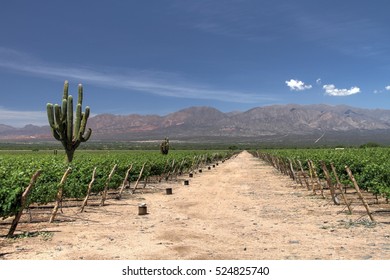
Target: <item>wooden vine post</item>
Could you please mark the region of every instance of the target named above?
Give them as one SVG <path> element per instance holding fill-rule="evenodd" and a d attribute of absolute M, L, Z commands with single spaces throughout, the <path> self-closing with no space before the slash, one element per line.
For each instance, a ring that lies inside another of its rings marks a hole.
<path fill-rule="evenodd" d="M 334 186 L 332 182 L 327 168 L 324 162 L 322 160 L 321 162 L 322 168 L 325 175 L 326 180 L 331 193 L 331 196 L 333 201 L 335 205 L 339 205 L 340 204 L 336 197 Z"/>
<path fill-rule="evenodd" d="M 174 170 L 175 163 L 175 159 L 173 159 L 171 167 L 169 164 L 168 166 L 168 170 L 166 175 L 165 176 L 165 181 L 168 181 L 171 174 Z"/>
<path fill-rule="evenodd" d="M 277 161 L 278 164 L 279 170 L 282 174 L 287 175 L 285 171 L 283 162 L 278 156 Z"/>
<path fill-rule="evenodd" d="M 142 167 L 137 180 L 135 184 L 134 188 L 132 192 L 132 194 L 134 194 L 136 189 L 137 189 L 139 182 L 142 177 L 142 176 L 146 163 L 144 163 Z"/>
<path fill-rule="evenodd" d="M 15 217 L 12 222 L 11 227 L 6 237 L 10 239 L 13 235 L 16 229 L 23 212 L 23 211 L 27 204 L 28 198 L 29 195 L 37 179 L 43 171 L 39 170 L 35 172 L 35 173 L 32 177 L 29 184 L 23 193 L 20 199 L 20 204 L 21 206 Z"/>
<path fill-rule="evenodd" d="M 201 167 L 208 165 L 207 164 L 207 156 L 205 155 L 204 154 L 201 158 Z"/>
<path fill-rule="evenodd" d="M 310 178 L 311 188 L 313 192 L 314 195 L 316 195 L 316 191 L 314 179 L 313 169 L 312 164 L 310 160 L 308 160 L 307 163 L 308 163 L 309 171 Z"/>
<path fill-rule="evenodd" d="M 299 177 L 299 173 L 298 168 L 296 173 L 295 171 L 295 175 L 297 183 L 298 183 L 302 186 L 300 187 L 303 187 L 303 183 L 301 177 L 300 175 Z M 294 166 L 298 167 L 296 162 L 295 161 L 294 159 L 293 161 L 293 166 L 296 165 Z"/>
<path fill-rule="evenodd" d="M 306 185 L 307 189 L 310 190 L 310 185 L 308 181 L 308 179 L 304 170 L 303 169 L 302 164 L 300 160 L 298 160 L 298 163 L 303 177 Z"/>
<path fill-rule="evenodd" d="M 174 171 L 175 176 L 176 180 L 178 176 L 182 175 L 184 167 L 184 164 L 187 162 L 185 161 L 187 160 L 183 159 L 178 167 L 176 167 Z"/>
<path fill-rule="evenodd" d="M 52 223 L 54 220 L 58 210 L 59 206 L 62 201 L 63 195 L 63 188 L 65 184 L 66 180 L 72 169 L 70 168 L 72 167 L 68 167 L 68 168 L 65 172 L 58 186 L 58 190 L 57 192 L 55 205 L 53 209 L 52 214 L 50 218 L 49 223 Z"/>
<path fill-rule="evenodd" d="M 169 159 L 167 159 L 166 163 L 165 163 L 163 171 L 160 176 L 159 178 L 159 182 L 161 182 L 163 177 L 165 176 L 163 175 L 167 173 L 167 171 L 168 167 L 169 169 L 170 162 L 169 164 Z"/>
<path fill-rule="evenodd" d="M 279 159 L 276 157 L 274 158 L 275 162 L 276 169 L 280 172 L 281 172 L 281 168 L 279 163 Z"/>
<path fill-rule="evenodd" d="M 194 171 L 195 169 L 199 169 L 199 161 L 197 156 L 194 156 L 192 163 L 191 170 L 191 172 L 195 173 Z"/>
<path fill-rule="evenodd" d="M 358 196 L 362 202 L 366 210 L 368 215 L 372 222 L 375 222 L 375 220 L 373 216 L 372 217 L 372 213 L 370 210 L 369 206 L 366 202 L 362 194 L 361 193 L 360 189 L 349 167 L 347 166 L 345 166 L 345 168 L 357 192 Z"/>
<path fill-rule="evenodd" d="M 277 169 L 278 167 L 277 168 L 277 163 L 275 157 L 270 155 L 269 158 L 271 159 L 272 165 L 275 166 L 273 167 Z"/>
<path fill-rule="evenodd" d="M 296 177 L 296 176 L 293 166 L 291 159 L 288 159 L 289 163 L 290 173 L 291 180 L 292 178 L 295 182 L 297 180 Z"/>
<path fill-rule="evenodd" d="M 310 160 L 312 171 L 314 175 L 314 177 L 318 186 L 319 186 L 321 192 L 321 196 L 324 198 L 325 198 L 323 190 L 323 187 L 317 174 L 314 163 Z"/>
<path fill-rule="evenodd" d="M 352 214 L 352 210 L 349 203 L 347 201 L 343 191 L 341 187 L 341 184 L 335 168 L 333 163 L 331 163 L 331 167 L 337 183 L 336 186 L 339 190 L 344 202 L 346 205 L 348 209 L 350 214 Z"/>
<path fill-rule="evenodd" d="M 284 159 L 283 161 L 286 172 L 286 175 L 290 177 L 293 181 L 294 179 L 294 177 L 291 170 L 287 159 Z"/>
<path fill-rule="evenodd" d="M 110 181 L 111 181 L 112 177 L 114 174 L 117 168 L 117 164 L 115 164 L 110 173 L 106 181 L 104 190 L 102 196 L 101 203 L 100 201 L 100 206 L 104 206 L 105 201 L 107 196 L 107 193 Z"/>
<path fill-rule="evenodd" d="M 285 162 L 283 158 L 280 158 L 279 161 L 281 166 L 282 172 L 284 175 L 289 176 L 289 174 L 287 170 Z"/>
<path fill-rule="evenodd" d="M 89 198 L 92 187 L 95 180 L 96 170 L 97 168 L 95 167 L 92 174 L 92 178 L 88 186 L 87 193 L 85 198 L 80 209 L 80 213 L 82 213 L 83 212 L 85 207 L 87 204 L 88 198 Z"/>
<path fill-rule="evenodd" d="M 126 172 L 126 174 L 121 186 L 120 190 L 117 197 L 119 199 L 121 199 L 122 194 L 127 184 L 128 180 L 128 178 L 133 167 L 133 165 L 132 163 Z"/>

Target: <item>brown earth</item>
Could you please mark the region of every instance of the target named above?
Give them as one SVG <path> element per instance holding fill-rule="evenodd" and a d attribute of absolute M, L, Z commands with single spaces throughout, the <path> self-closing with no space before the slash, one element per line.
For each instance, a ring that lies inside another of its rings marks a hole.
<path fill-rule="evenodd" d="M 202 173 L 196 173 L 192 179 L 187 176 L 178 177 L 178 181 L 147 186 L 143 191 L 133 195 L 127 194 L 123 200 L 109 199 L 105 207 L 87 206 L 85 213 L 78 213 L 77 207 L 63 209 L 63 213 L 59 213 L 55 223 L 36 222 L 38 213 L 32 213 L 32 223 L 21 223 L 18 227 L 19 238 L 8 239 L 4 237 L 10 227 L 10 220 L 0 221 L 0 259 L 44 259 L 48 260 L 109 259 L 131 260 L 144 259 L 271 259 L 279 260 L 288 259 L 390 259 L 390 235 L 388 222 L 370 223 L 354 201 L 354 214 L 348 215 L 343 206 L 334 206 L 329 199 L 324 199 L 295 184 L 292 180 L 280 174 L 274 169 L 245 151 L 238 156 Z M 148 215 L 138 216 L 138 203 L 147 203 Z M 173 188 L 173 195 L 166 195 L 164 189 L 169 186 Z M 189 179 L 189 186 L 184 186 L 183 179 Z M 29 218 L 27 213 L 23 219 Z"/>

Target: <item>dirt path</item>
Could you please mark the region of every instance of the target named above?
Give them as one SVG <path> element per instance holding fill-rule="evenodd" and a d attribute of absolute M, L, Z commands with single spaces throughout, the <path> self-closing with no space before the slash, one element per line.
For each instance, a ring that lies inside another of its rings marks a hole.
<path fill-rule="evenodd" d="M 312 195 L 305 189 L 292 187 L 292 181 L 276 172 L 273 168 L 253 157 L 244 151 L 235 158 L 191 178 L 188 186 L 184 186 L 182 180 L 168 184 L 173 190 L 173 195 L 165 195 L 166 184 L 159 184 L 154 190 L 118 201 L 109 199 L 107 207 L 87 207 L 85 213 L 77 214 L 76 209 L 68 208 L 57 219 L 72 219 L 72 222 L 19 224 L 18 231 L 38 232 L 37 236 L 8 240 L 0 236 L 0 259 L 211 259 L 390 259 L 390 233 L 388 224 L 378 224 L 372 227 L 365 224 L 349 223 L 359 218 L 341 211 L 342 207 L 333 205 L 328 201 Z M 138 204 L 142 202 L 147 203 L 149 215 L 138 216 Z M 0 235 L 5 235 L 10 225 L 0 221 Z"/>

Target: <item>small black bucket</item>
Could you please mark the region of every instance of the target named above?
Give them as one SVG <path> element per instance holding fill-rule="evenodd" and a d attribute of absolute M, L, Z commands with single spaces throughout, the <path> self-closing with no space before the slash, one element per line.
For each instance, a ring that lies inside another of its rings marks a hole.
<path fill-rule="evenodd" d="M 172 195 L 172 188 L 166 188 L 166 195 Z"/>

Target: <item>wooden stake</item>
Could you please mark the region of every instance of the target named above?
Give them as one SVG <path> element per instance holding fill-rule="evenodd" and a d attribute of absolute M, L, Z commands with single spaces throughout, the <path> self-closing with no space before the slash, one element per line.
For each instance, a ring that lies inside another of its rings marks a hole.
<path fill-rule="evenodd" d="M 313 171 L 314 177 L 315 178 L 317 183 L 319 187 L 321 192 L 321 195 L 324 199 L 325 197 L 323 191 L 323 187 L 317 174 L 314 163 L 310 160 Z"/>
<path fill-rule="evenodd" d="M 63 194 L 63 188 L 67 178 L 72 169 L 70 168 L 72 167 L 68 167 L 68 168 L 65 172 L 58 186 L 58 191 L 57 193 L 55 205 L 53 209 L 52 214 L 49 220 L 49 223 L 52 223 L 54 220 L 58 210 L 60 204 L 62 200 Z"/>
<path fill-rule="evenodd" d="M 23 193 L 20 199 L 20 204 L 21 206 L 19 210 L 12 222 L 11 227 L 6 237 L 10 239 L 13 235 L 16 229 L 23 212 L 24 208 L 25 208 L 27 203 L 27 199 L 37 179 L 43 171 L 39 170 L 35 172 L 35 173 L 32 177 L 29 184 Z"/>
<path fill-rule="evenodd" d="M 316 191 L 314 179 L 313 179 L 314 177 L 312 163 L 309 159 L 307 162 L 308 163 L 309 171 L 310 178 L 313 194 L 317 195 L 316 194 Z"/>
<path fill-rule="evenodd" d="M 373 215 L 372 217 L 372 212 L 371 212 L 369 207 L 360 191 L 360 189 L 349 167 L 347 166 L 345 166 L 345 168 L 357 192 L 358 196 L 362 202 L 366 210 L 368 215 L 373 223 L 374 222 L 375 222 Z"/>
<path fill-rule="evenodd" d="M 110 173 L 106 181 L 104 190 L 102 196 L 101 203 L 100 201 L 100 206 L 104 206 L 105 201 L 107 196 L 107 192 L 108 190 L 109 184 L 115 171 L 116 171 L 117 165 L 118 164 L 115 164 Z"/>
<path fill-rule="evenodd" d="M 147 175 L 144 179 L 143 189 L 146 188 L 149 178 Z"/>
<path fill-rule="evenodd" d="M 121 199 L 121 196 L 126 186 L 130 172 L 131 172 L 133 165 L 134 164 L 131 164 L 127 171 L 124 179 L 121 186 L 119 193 L 117 197 L 119 199 Z M 129 183 L 129 188 L 130 186 L 130 181 Z"/>
<path fill-rule="evenodd" d="M 302 165 L 299 159 L 298 162 L 302 175 L 304 178 L 305 183 L 308 190 L 310 190 L 310 185 L 308 181 L 308 179 L 304 170 L 303 169 Z"/>
<path fill-rule="evenodd" d="M 296 180 L 296 178 L 295 171 L 294 171 L 291 159 L 288 159 L 289 162 L 289 166 L 291 174 L 290 176 L 295 182 Z"/>
<path fill-rule="evenodd" d="M 171 174 L 174 170 L 175 163 L 175 159 L 173 159 L 171 167 L 169 168 L 167 173 L 165 177 L 165 180 L 168 181 Z"/>
<path fill-rule="evenodd" d="M 295 179 L 293 177 L 293 175 L 288 162 L 286 161 L 288 160 L 283 160 L 284 167 L 286 171 L 286 175 L 290 177 L 291 179 Z"/>
<path fill-rule="evenodd" d="M 292 177 L 290 173 L 289 167 L 287 165 L 285 160 L 283 159 L 282 158 L 282 163 L 284 171 L 284 173 L 286 176 L 290 176 L 291 179 Z"/>
<path fill-rule="evenodd" d="M 186 161 L 187 160 L 183 159 L 179 166 L 180 167 L 175 168 L 174 175 L 175 173 L 175 177 L 177 180 L 178 175 L 181 175 L 183 173 L 184 167 L 183 167 Z"/>
<path fill-rule="evenodd" d="M 282 173 L 285 175 L 289 175 L 286 168 L 285 163 L 283 159 L 280 159 L 279 163 L 280 161 L 281 170 L 282 168 Z"/>
<path fill-rule="evenodd" d="M 303 187 L 303 183 L 301 177 L 300 175 L 299 177 L 299 171 L 298 171 L 294 174 L 296 175 L 296 179 L 297 183 L 298 183 L 302 186 L 300 187 Z M 293 166 L 295 165 L 297 168 L 297 164 L 295 160 L 293 160 Z"/>
<path fill-rule="evenodd" d="M 162 171 L 161 175 L 159 179 L 159 182 L 161 182 L 163 177 L 164 177 L 164 175 L 168 172 L 170 164 L 169 161 L 169 160 L 168 158 L 164 166 L 163 173 Z"/>
<path fill-rule="evenodd" d="M 344 202 L 348 208 L 350 214 L 352 214 L 352 210 L 350 206 L 350 202 L 349 204 L 347 200 L 341 187 L 341 184 L 335 168 L 333 164 L 334 163 L 331 163 L 331 167 L 337 183 L 336 186 L 339 190 Z"/>
<path fill-rule="evenodd" d="M 89 198 L 92 187 L 95 180 L 96 170 L 97 168 L 95 167 L 92 174 L 92 178 L 88 186 L 87 193 L 85 198 L 82 204 L 80 209 L 80 213 L 82 213 L 83 212 L 85 207 L 87 204 L 88 198 Z"/>
<path fill-rule="evenodd" d="M 193 165 L 194 168 L 192 169 L 195 170 L 199 169 L 200 161 L 200 157 L 198 156 L 194 156 Z"/>
<path fill-rule="evenodd" d="M 134 194 L 137 187 L 142 176 L 142 174 L 144 170 L 145 164 L 147 163 L 144 163 L 142 167 L 137 180 L 133 190 L 132 193 L 133 194 Z"/>
<path fill-rule="evenodd" d="M 325 197 L 323 191 L 323 187 L 317 174 L 313 161 L 309 160 L 309 167 L 310 165 L 312 180 L 314 177 L 314 181 L 311 182 L 314 182 L 313 186 L 313 190 L 314 194 L 316 194 L 314 186 L 316 183 L 319 188 L 321 193 L 321 195 L 324 199 Z"/>
<path fill-rule="evenodd" d="M 324 172 L 328 186 L 330 189 L 332 199 L 335 205 L 340 205 L 339 201 L 336 198 L 336 196 L 334 186 L 332 182 L 327 168 L 324 162 L 322 160 L 321 162 L 322 168 Z"/>

